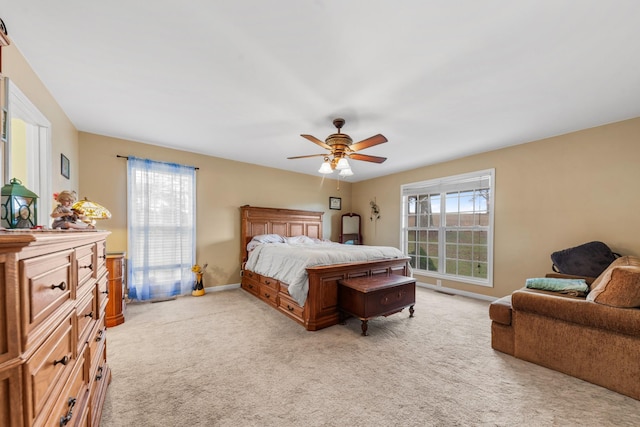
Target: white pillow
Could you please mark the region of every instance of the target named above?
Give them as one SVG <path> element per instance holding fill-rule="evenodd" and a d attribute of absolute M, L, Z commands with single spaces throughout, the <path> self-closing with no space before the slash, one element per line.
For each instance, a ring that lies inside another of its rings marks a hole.
<path fill-rule="evenodd" d="M 247 245 L 247 251 L 252 251 L 256 247 L 261 244 L 266 243 L 285 243 L 285 238 L 277 234 L 264 234 L 262 235 L 257 235 L 253 237 L 251 241 Z"/>
<path fill-rule="evenodd" d="M 286 239 L 286 243 L 293 244 L 311 244 L 316 243 L 313 239 L 307 236 L 303 235 L 299 235 L 299 236 L 288 237 L 284 239 Z"/>

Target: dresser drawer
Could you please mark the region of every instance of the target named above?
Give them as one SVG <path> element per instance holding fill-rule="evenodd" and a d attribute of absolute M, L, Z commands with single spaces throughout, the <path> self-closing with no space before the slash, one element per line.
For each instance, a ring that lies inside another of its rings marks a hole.
<path fill-rule="evenodd" d="M 75 365 L 69 379 L 61 393 L 58 395 L 51 412 L 49 416 L 37 420 L 34 426 L 72 426 L 81 425 L 82 418 L 86 419 L 88 399 L 88 388 L 87 373 L 84 365 L 85 361 L 82 355 Z"/>
<path fill-rule="evenodd" d="M 90 282 L 88 281 L 92 278 L 98 278 L 96 273 L 97 269 L 96 247 L 95 243 L 90 245 L 83 246 L 75 249 L 75 254 L 76 258 L 78 289 Z"/>
<path fill-rule="evenodd" d="M 259 283 L 260 277 L 260 275 L 251 271 L 247 270 L 244 270 L 243 273 L 243 278 L 245 278 L 248 280 L 254 281 L 257 283 Z"/>
<path fill-rule="evenodd" d="M 103 241 L 96 244 L 96 256 L 97 262 L 96 277 L 100 277 L 107 272 L 106 260 L 107 258 L 106 243 L 107 242 Z"/>
<path fill-rule="evenodd" d="M 259 293 L 260 281 L 259 283 L 260 276 L 253 272 L 245 270 L 242 277 L 241 282 L 241 287 L 251 293 L 257 296 Z"/>
<path fill-rule="evenodd" d="M 287 295 L 280 293 L 279 296 L 279 301 L 278 308 L 282 311 L 291 316 L 301 321 L 303 316 L 303 308 L 299 306 L 296 302 Z"/>
<path fill-rule="evenodd" d="M 55 397 L 53 393 L 60 385 L 65 383 L 76 360 L 73 356 L 75 342 L 73 334 L 72 317 L 70 313 L 57 327 L 49 337 L 24 365 L 24 373 L 26 381 L 28 401 L 26 402 L 27 406 L 28 421 L 32 422 L 36 414 L 42 413 L 49 400 L 50 404 Z"/>
<path fill-rule="evenodd" d="M 98 314 L 103 313 L 107 302 L 107 299 L 110 298 L 108 290 L 108 281 L 106 273 L 100 277 L 97 282 L 97 300 Z"/>
<path fill-rule="evenodd" d="M 66 303 L 72 300 L 72 277 L 71 273 L 72 251 L 66 251 L 27 259 L 20 261 L 22 302 L 23 343 L 26 350 L 32 340 L 32 336 L 40 326 Z"/>
<path fill-rule="evenodd" d="M 94 373 L 97 365 L 101 362 L 100 358 L 104 356 L 104 350 L 106 339 L 106 328 L 104 322 L 104 317 L 99 321 L 98 321 L 91 333 L 89 338 L 86 358 L 91 364 L 91 372 Z"/>
<path fill-rule="evenodd" d="M 101 418 L 103 405 L 106 395 L 107 388 L 111 379 L 111 373 L 106 361 L 106 356 L 105 354 L 104 362 L 99 365 L 93 378 L 90 390 L 90 400 L 89 404 L 90 410 L 90 418 L 88 426 L 98 426 Z"/>
<path fill-rule="evenodd" d="M 259 297 L 263 300 L 267 302 L 277 308 L 277 303 L 278 299 L 277 297 L 278 291 L 266 285 L 260 284 L 259 287 Z"/>
<path fill-rule="evenodd" d="M 80 299 L 77 304 L 76 313 L 77 348 L 76 354 L 79 354 L 88 341 L 89 339 L 89 335 L 96 322 L 97 312 L 95 296 L 95 292 L 96 288 L 94 288 Z"/>
<path fill-rule="evenodd" d="M 260 276 L 259 283 L 262 285 L 267 286 L 271 288 L 276 291 L 278 291 L 279 285 L 279 281 L 269 277 L 264 276 Z"/>

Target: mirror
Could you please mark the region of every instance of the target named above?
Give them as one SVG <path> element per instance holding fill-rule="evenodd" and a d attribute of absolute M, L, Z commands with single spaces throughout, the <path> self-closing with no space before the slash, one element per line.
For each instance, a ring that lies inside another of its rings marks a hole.
<path fill-rule="evenodd" d="M 359 214 L 350 213 L 346 214 L 343 214 L 341 220 L 341 229 L 339 241 L 340 243 L 349 244 L 360 245 L 362 244 L 361 227 L 361 218 Z"/>

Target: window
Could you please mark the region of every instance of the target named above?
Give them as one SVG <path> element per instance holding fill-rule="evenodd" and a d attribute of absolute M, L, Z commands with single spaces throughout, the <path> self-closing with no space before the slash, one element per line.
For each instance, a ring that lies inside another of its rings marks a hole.
<path fill-rule="evenodd" d="M 128 271 L 129 296 L 133 299 L 143 300 L 164 298 L 188 293 L 192 290 L 193 276 L 191 268 L 195 263 L 195 169 L 191 167 L 136 158 L 129 156 L 128 161 L 128 250 L 129 254 Z"/>
<path fill-rule="evenodd" d="M 413 269 L 427 275 L 492 287 L 493 229 L 493 193 L 494 169 L 404 185 L 402 185 L 402 244 L 405 254 L 411 258 L 410 262 Z"/>

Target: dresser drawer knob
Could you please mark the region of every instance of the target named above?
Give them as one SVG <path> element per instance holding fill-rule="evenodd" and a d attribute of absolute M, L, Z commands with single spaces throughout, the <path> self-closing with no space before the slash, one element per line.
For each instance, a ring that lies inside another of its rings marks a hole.
<path fill-rule="evenodd" d="M 67 365 L 69 361 L 69 356 L 65 355 L 65 356 L 58 360 L 55 360 L 53 363 L 54 366 L 58 364 Z"/>
<path fill-rule="evenodd" d="M 264 293 L 264 295 L 266 298 L 270 298 L 270 294 L 268 293 Z"/>
<path fill-rule="evenodd" d="M 102 366 L 98 368 L 98 372 L 95 378 L 97 380 L 101 380 L 102 378 L 103 367 Z"/>
<path fill-rule="evenodd" d="M 101 329 L 98 333 L 96 338 L 95 341 L 98 342 L 102 340 L 104 332 L 104 329 Z"/>
<path fill-rule="evenodd" d="M 55 289 L 58 288 L 63 291 L 66 290 L 67 287 L 66 282 L 62 281 L 59 285 L 51 285 L 51 289 Z"/>
<path fill-rule="evenodd" d="M 294 307 L 293 307 L 289 305 L 287 305 L 287 309 L 292 312 L 294 311 Z"/>
<path fill-rule="evenodd" d="M 66 425 L 71 419 L 73 415 L 72 410 L 76 402 L 75 398 L 72 397 L 68 399 L 68 406 L 69 408 L 67 412 L 66 416 L 60 418 L 60 421 L 59 426 L 62 427 Z"/>
<path fill-rule="evenodd" d="M 93 268 L 92 263 L 91 264 L 80 266 L 78 267 L 81 268 L 86 268 L 91 269 Z"/>
<path fill-rule="evenodd" d="M 93 311 L 90 312 L 84 315 L 84 317 L 88 317 L 93 318 Z"/>

